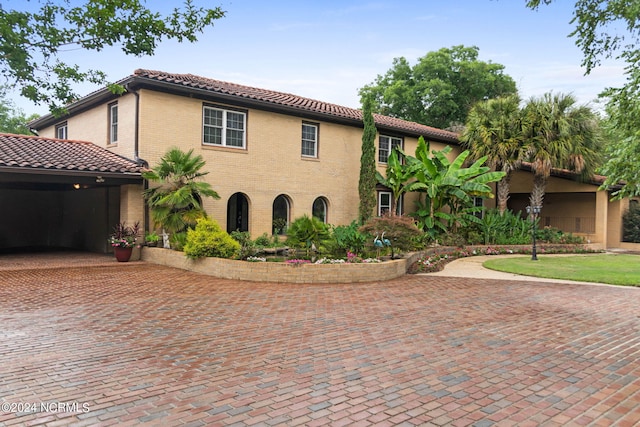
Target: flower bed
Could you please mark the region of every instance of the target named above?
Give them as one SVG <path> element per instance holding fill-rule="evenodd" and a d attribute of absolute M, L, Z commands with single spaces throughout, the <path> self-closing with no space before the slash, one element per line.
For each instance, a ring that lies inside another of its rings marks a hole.
<path fill-rule="evenodd" d="M 265 258 L 259 257 L 245 261 L 208 257 L 194 260 L 186 258 L 182 252 L 162 248 L 144 247 L 141 257 L 143 261 L 184 269 L 221 278 L 263 282 L 300 283 L 351 283 L 385 281 L 397 278 L 409 273 L 422 273 L 442 270 L 445 264 L 457 258 L 478 255 L 519 254 L 531 254 L 531 246 L 469 246 L 464 248 L 446 247 L 431 248 L 422 252 L 409 254 L 404 258 L 381 262 L 371 259 L 357 261 L 321 259 L 313 263 L 306 260 L 288 260 L 291 262 L 266 262 Z M 538 254 L 580 253 L 597 252 L 584 245 L 557 245 L 545 244 L 538 247 Z"/>
<path fill-rule="evenodd" d="M 407 271 L 408 259 L 403 258 L 382 262 L 346 262 L 335 263 L 321 262 L 312 263 L 307 260 L 289 260 L 289 262 L 264 262 L 262 257 L 254 257 L 251 262 L 210 257 L 193 260 L 186 258 L 184 253 L 168 249 L 148 247 L 144 247 L 142 253 L 142 260 L 148 262 L 179 268 L 222 278 L 263 282 L 304 283 L 347 283 L 372 282 L 390 280 L 405 275 Z"/>
<path fill-rule="evenodd" d="M 469 246 L 464 248 L 442 247 L 423 252 L 408 268 L 408 273 L 424 273 L 441 271 L 447 263 L 459 258 L 480 255 L 526 254 L 532 254 L 532 246 Z M 590 249 L 584 245 L 543 244 L 537 247 L 537 254 L 587 253 L 599 251 Z"/>

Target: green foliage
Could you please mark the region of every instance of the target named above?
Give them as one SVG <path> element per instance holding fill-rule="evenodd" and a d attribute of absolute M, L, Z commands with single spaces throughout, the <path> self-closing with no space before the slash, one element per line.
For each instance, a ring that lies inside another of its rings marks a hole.
<path fill-rule="evenodd" d="M 169 239 L 170 247 L 174 250 L 179 251 L 183 251 L 186 244 L 187 238 L 187 234 L 186 230 L 181 232 L 178 232 L 170 234 Z"/>
<path fill-rule="evenodd" d="M 581 65 L 585 67 L 587 75 L 601 63 L 602 58 L 616 57 L 627 61 L 629 65 L 636 64 L 640 57 L 640 50 L 638 43 L 640 36 L 640 12 L 638 2 L 634 0 L 610 0 L 606 1 L 579 1 L 575 3 L 574 17 L 571 22 L 576 25 L 575 30 L 569 35 L 576 38 L 576 44 L 582 51 L 584 57 Z M 528 0 L 526 6 L 536 10 L 541 4 L 549 4 L 556 0 Z M 626 70 L 630 74 L 635 74 L 631 67 Z"/>
<path fill-rule="evenodd" d="M 498 209 L 503 213 L 507 208 L 507 202 L 509 195 L 510 174 L 519 167 L 524 156 L 523 148 L 524 144 L 520 105 L 520 99 L 518 95 L 510 95 L 505 97 L 480 101 L 473 106 L 468 116 L 465 128 L 460 138 L 462 146 L 470 150 L 470 159 L 478 159 L 486 156 L 488 166 L 495 170 L 504 171 L 506 176 L 497 185 Z"/>
<path fill-rule="evenodd" d="M 361 254 L 369 237 L 367 234 L 360 232 L 358 223 L 354 220 L 350 225 L 345 225 L 337 226 L 332 229 L 332 234 L 338 247 L 339 247 L 343 254 L 350 252 L 357 255 Z"/>
<path fill-rule="evenodd" d="M 537 228 L 536 232 L 536 236 L 539 241 L 544 243 L 565 244 L 585 244 L 585 239 L 581 236 L 576 236 L 571 233 L 566 233 L 559 229 L 554 227 L 547 226 L 542 228 Z"/>
<path fill-rule="evenodd" d="M 207 218 L 199 218 L 195 229 L 189 229 L 187 232 L 187 238 L 184 247 L 185 254 L 188 258 L 195 259 L 203 257 L 236 258 L 241 253 L 241 245 L 226 232 L 222 230 L 215 220 Z"/>
<path fill-rule="evenodd" d="M 158 43 L 164 39 L 195 42 L 198 34 L 225 15 L 221 8 L 207 9 L 195 7 L 191 0 L 184 0 L 183 8 L 173 8 L 170 14 L 163 16 L 147 7 L 145 2 L 138 0 L 102 0 L 85 2 L 53 1 L 36 2 L 38 6 L 28 2 L 12 2 L 11 6 L 20 4 L 23 10 L 0 8 L 0 66 L 2 74 L 11 84 L 21 88 L 21 95 L 37 103 L 46 103 L 54 114 L 64 112 L 63 106 L 79 98 L 72 88 L 83 81 L 101 85 L 107 85 L 106 74 L 98 70 L 81 70 L 77 65 L 67 64 L 60 59 L 60 53 L 73 48 L 99 52 L 110 46 L 120 46 L 125 55 L 153 56 Z M 124 90 L 120 85 L 109 85 L 118 93 Z"/>
<path fill-rule="evenodd" d="M 503 65 L 478 61 L 479 47 L 467 47 L 460 45 L 428 53 L 419 59 L 417 64 L 412 67 L 405 57 L 394 58 L 392 68 L 383 75 L 378 75 L 375 81 L 360 90 L 361 99 L 372 97 L 374 104 L 374 111 L 386 115 L 444 129 L 464 122 L 472 105 L 485 98 L 495 98 L 502 95 L 515 94 L 517 90 L 515 82 L 511 77 L 505 74 Z"/>
<path fill-rule="evenodd" d="M 417 211 L 412 215 L 418 220 L 419 227 L 429 232 L 432 237 L 446 231 L 456 231 L 458 227 L 479 222 L 478 218 L 474 215 L 480 208 L 474 207 L 473 197 L 493 198 L 492 190 L 488 183 L 495 182 L 503 178 L 506 173 L 501 171 L 491 172 L 489 167 L 483 165 L 487 157 L 482 157 L 466 168 L 462 167 L 470 153 L 466 150 L 458 155 L 453 161 L 449 161 L 447 156 L 451 151 L 451 147 L 447 146 L 442 150 L 433 150 L 429 156 L 429 146 L 421 136 L 416 149 L 416 157 L 406 156 L 407 167 L 415 181 L 407 185 L 405 191 L 417 191 L 424 194 L 424 198 L 418 201 Z"/>
<path fill-rule="evenodd" d="M 33 114 L 29 117 L 26 117 L 22 111 L 13 104 L 13 102 L 6 97 L 6 87 L 0 87 L 0 132 L 5 133 L 28 135 L 32 135 L 27 124 L 30 121 L 38 117 L 38 114 Z"/>
<path fill-rule="evenodd" d="M 147 232 L 145 235 L 145 242 L 149 243 L 153 243 L 155 244 L 160 240 L 160 236 L 157 233 L 153 232 Z"/>
<path fill-rule="evenodd" d="M 610 0 L 608 1 L 581 1 L 575 3 L 574 17 L 571 22 L 576 26 L 570 36 L 576 37 L 576 45 L 583 51 L 583 65 L 587 74 L 600 65 L 603 58 L 614 58 L 625 61 L 626 84 L 619 88 L 609 88 L 599 95 L 606 100 L 607 126 L 611 140 L 607 147 L 607 160 L 604 167 L 598 172 L 608 177 L 601 188 L 610 190 L 614 200 L 640 195 L 640 178 L 635 160 L 640 152 L 640 134 L 638 130 L 637 119 L 640 114 L 640 73 L 638 72 L 640 59 L 640 14 L 639 5 L 636 0 Z M 529 0 L 526 5 L 534 10 L 544 4 L 550 4 L 555 0 Z"/>
<path fill-rule="evenodd" d="M 314 245 L 316 249 L 320 249 L 330 237 L 329 229 L 327 224 L 317 218 L 309 216 L 305 214 L 292 222 L 287 231 L 288 241 L 292 246 L 304 248 L 308 250 L 312 249 Z"/>
<path fill-rule="evenodd" d="M 385 176 L 376 171 L 376 178 L 379 183 L 389 188 L 392 193 L 392 198 L 390 212 L 393 216 L 397 213 L 398 203 L 402 194 L 406 192 L 409 187 L 407 186 L 407 182 L 413 178 L 413 171 L 403 163 L 402 158 L 406 157 L 402 151 L 396 148 L 392 149 L 387 161 L 387 166 Z"/>
<path fill-rule="evenodd" d="M 241 247 L 239 258 L 241 259 L 245 259 L 250 256 L 255 255 L 258 251 L 256 243 L 251 240 L 250 232 L 242 232 L 235 230 L 230 233 L 231 237 L 239 243 Z"/>
<path fill-rule="evenodd" d="M 390 240 L 392 248 L 396 248 L 405 251 L 410 251 L 416 249 L 416 243 L 422 234 L 421 230 L 417 227 L 414 219 L 408 216 L 396 215 L 384 215 L 386 216 L 372 218 L 360 228 L 360 231 L 372 236 L 380 236 L 384 233 L 384 237 Z"/>
<path fill-rule="evenodd" d="M 365 98 L 363 102 L 363 115 L 364 129 L 362 137 L 362 143 L 360 165 L 359 188 L 359 218 L 360 224 L 364 224 L 372 215 L 377 203 L 375 190 L 376 182 L 375 139 L 377 131 L 371 109 L 372 105 L 370 98 Z"/>
<path fill-rule="evenodd" d="M 519 214 L 515 214 L 510 210 L 501 213 L 497 210 L 487 210 L 478 227 L 483 240 L 480 243 L 487 245 L 518 245 L 530 243 L 532 238 L 532 224 L 528 219 L 522 218 Z"/>
<path fill-rule="evenodd" d="M 526 154 L 523 159 L 531 163 L 534 176 L 534 187 L 532 191 L 530 205 L 535 206 L 542 206 L 546 183 L 551 173 L 552 168 L 559 168 L 566 169 L 581 175 L 586 178 L 592 176 L 601 161 L 602 142 L 602 132 L 595 114 L 588 106 L 578 106 L 575 98 L 571 95 L 547 93 L 538 98 L 532 98 L 523 109 L 523 129 L 525 145 L 523 149 Z"/>
<path fill-rule="evenodd" d="M 176 148 L 172 148 L 161 159 L 159 164 L 149 171 L 142 173 L 143 177 L 158 185 L 148 189 L 144 193 L 150 208 L 153 221 L 172 234 L 185 231 L 195 225 L 198 219 L 207 216 L 201 205 L 202 197 L 211 197 L 219 200 L 218 194 L 211 188 L 210 183 L 198 181 L 208 173 L 200 170 L 206 165 L 201 155 L 193 156 L 193 149 L 186 153 Z"/>
<path fill-rule="evenodd" d="M 254 241 L 254 245 L 262 247 L 266 247 L 270 246 L 272 242 L 271 238 L 266 234 L 268 233 L 263 233 L 262 235 L 257 237 Z"/>
<path fill-rule="evenodd" d="M 640 243 L 640 206 L 636 203 L 631 203 L 628 209 L 624 212 L 623 217 L 623 241 L 626 242 Z"/>
<path fill-rule="evenodd" d="M 599 172 L 607 177 L 600 190 L 610 190 L 614 200 L 640 195 L 640 174 L 638 173 L 637 160 L 640 155 L 640 134 L 638 130 L 637 119 L 640 115 L 640 90 L 637 86 L 608 91 L 610 99 L 606 109 L 608 118 L 604 123 L 604 128 L 607 133 L 609 142 L 606 147 L 607 160 Z"/>

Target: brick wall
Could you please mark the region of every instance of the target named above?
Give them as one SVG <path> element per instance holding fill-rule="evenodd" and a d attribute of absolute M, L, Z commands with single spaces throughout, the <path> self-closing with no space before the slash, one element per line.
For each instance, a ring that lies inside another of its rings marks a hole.
<path fill-rule="evenodd" d="M 393 279 L 406 274 L 407 266 L 407 260 L 401 259 L 379 263 L 365 264 L 324 264 L 320 265 L 312 264 L 293 265 L 280 262 L 251 262 L 218 258 L 205 258 L 197 260 L 190 260 L 182 252 L 159 248 L 143 247 L 142 252 L 142 260 L 152 263 L 174 267 L 222 278 L 251 281 L 266 282 L 297 283 L 344 283 L 373 282 Z"/>

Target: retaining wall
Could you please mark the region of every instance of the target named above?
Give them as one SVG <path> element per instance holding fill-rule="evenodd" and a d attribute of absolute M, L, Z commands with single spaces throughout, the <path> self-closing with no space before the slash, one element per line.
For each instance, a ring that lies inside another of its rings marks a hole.
<path fill-rule="evenodd" d="M 381 281 L 393 279 L 405 275 L 411 259 L 400 259 L 378 263 L 314 264 L 305 264 L 295 265 L 282 262 L 251 262 L 218 258 L 204 258 L 196 260 L 189 259 L 181 252 L 163 248 L 143 247 L 141 254 L 141 260 L 148 262 L 183 269 L 222 278 L 250 281 L 298 283 L 348 283 Z"/>

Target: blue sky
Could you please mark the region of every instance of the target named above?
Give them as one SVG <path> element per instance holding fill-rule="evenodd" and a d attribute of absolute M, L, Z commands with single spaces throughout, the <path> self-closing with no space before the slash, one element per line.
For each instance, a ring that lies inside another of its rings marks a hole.
<path fill-rule="evenodd" d="M 505 72 L 514 79 L 523 98 L 541 95 L 546 92 L 574 94 L 581 103 L 589 103 L 606 87 L 619 86 L 624 82 L 622 64 L 611 61 L 585 77 L 581 66 L 582 54 L 569 35 L 574 1 L 562 0 L 534 11 L 525 7 L 525 0 L 438 0 L 322 1 L 194 0 L 197 5 L 220 5 L 228 14 L 206 31 L 195 44 L 166 41 L 161 44 L 153 57 L 130 57 L 113 47 L 97 54 L 72 49 L 61 58 L 87 68 L 101 68 L 114 81 L 132 74 L 135 69 L 144 68 L 176 73 L 191 73 L 206 77 L 295 94 L 359 109 L 358 90 L 391 68 L 393 58 L 403 56 L 413 65 L 426 53 L 455 45 L 475 46 L 479 48 L 480 60 L 505 65 Z M 47 112 L 46 108 L 15 98 L 15 102 L 26 114 Z M 76 89 L 84 95 L 98 88 L 84 84 Z"/>

